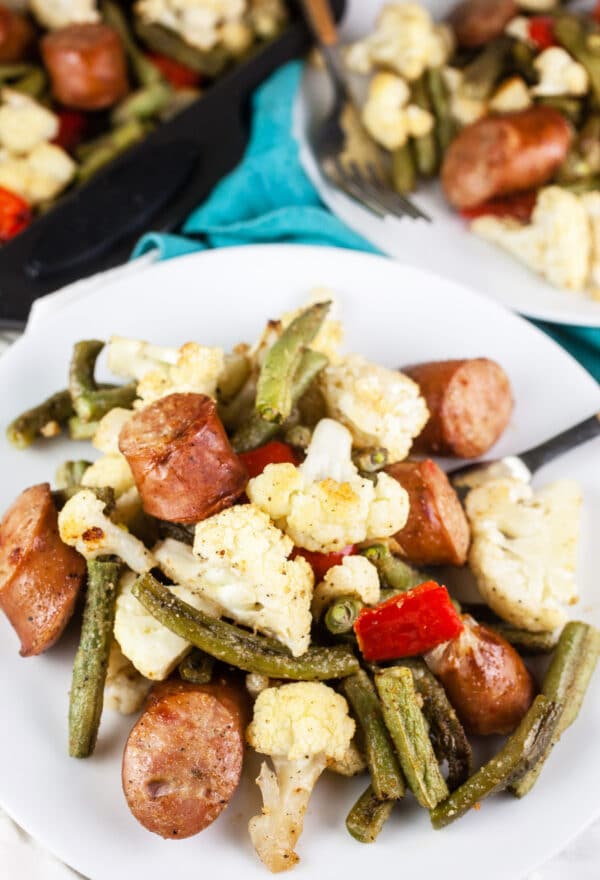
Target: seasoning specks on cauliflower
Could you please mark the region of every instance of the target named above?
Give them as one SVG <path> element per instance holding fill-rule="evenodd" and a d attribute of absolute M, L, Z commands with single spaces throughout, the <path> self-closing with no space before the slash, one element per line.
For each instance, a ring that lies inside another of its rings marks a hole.
<path fill-rule="evenodd" d="M 576 483 L 567 480 L 554 482 L 535 493 L 530 485 L 510 477 L 488 481 L 469 493 L 466 500 L 466 509 L 473 537 L 468 559 L 483 598 L 498 615 L 517 626 L 532 631 L 551 630 L 565 622 L 566 614 L 563 605 L 577 601 L 575 575 L 581 501 L 581 492 Z"/>
<path fill-rule="evenodd" d="M 355 445 L 359 447 L 382 446 L 387 448 L 391 462 L 399 461 L 407 457 L 413 440 L 421 431 L 430 415 L 416 383 L 401 373 L 370 362 L 358 354 L 345 357 L 339 364 L 327 367 L 321 375 L 321 385 L 327 404 L 329 414 L 347 427 L 351 433 Z"/>
<path fill-rule="evenodd" d="M 330 419 L 322 419 L 316 427 L 303 464 L 298 468 L 291 464 L 273 464 L 268 466 L 261 475 L 250 480 L 246 491 L 250 500 L 277 522 L 278 526 L 290 536 L 296 545 L 312 551 L 329 552 L 343 549 L 346 545 L 393 535 L 405 525 L 408 514 L 408 496 L 396 481 L 384 473 L 378 475 L 376 482 L 361 478 L 351 459 L 352 436 L 344 426 Z"/>
<path fill-rule="evenodd" d="M 264 762 L 257 780 L 263 798 L 263 812 L 249 821 L 249 832 L 257 853 L 266 866 L 274 872 L 290 869 L 298 861 L 295 846 L 302 832 L 304 817 L 312 791 L 319 777 L 330 761 L 342 760 L 347 754 L 355 729 L 354 721 L 349 717 L 346 700 L 326 684 L 313 682 L 299 682 L 261 691 L 255 703 L 253 719 L 247 731 L 247 741 L 256 751 L 271 756 L 275 773 Z"/>
<path fill-rule="evenodd" d="M 380 584 L 378 572 L 374 565 L 366 558 L 360 555 L 351 555 L 344 558 L 341 564 L 333 566 L 328 569 L 322 582 L 317 585 L 314 592 L 312 606 L 313 616 L 318 619 L 321 615 L 323 608 L 339 596 L 356 595 L 367 605 L 375 604 L 379 601 L 380 593 Z"/>

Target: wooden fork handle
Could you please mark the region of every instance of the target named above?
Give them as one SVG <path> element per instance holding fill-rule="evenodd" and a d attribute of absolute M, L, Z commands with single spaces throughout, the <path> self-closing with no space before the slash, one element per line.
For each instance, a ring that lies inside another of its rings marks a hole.
<path fill-rule="evenodd" d="M 327 47 L 332 47 L 336 45 L 338 41 L 337 28 L 330 5 L 329 0 L 301 0 L 301 4 L 305 13 L 306 17 L 315 37 L 319 43 Z"/>

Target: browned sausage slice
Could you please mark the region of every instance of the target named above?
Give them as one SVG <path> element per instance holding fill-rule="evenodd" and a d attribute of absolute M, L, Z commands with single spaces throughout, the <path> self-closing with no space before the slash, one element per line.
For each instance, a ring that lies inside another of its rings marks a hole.
<path fill-rule="evenodd" d="M 6 614 L 20 639 L 22 656 L 36 655 L 50 648 L 61 635 L 72 614 L 79 589 L 86 571 L 85 560 L 73 549 L 62 542 L 58 533 L 57 513 L 48 484 L 39 484 L 24 491 L 6 513 L 0 525 L 0 606 Z"/>
<path fill-rule="evenodd" d="M 414 442 L 413 451 L 424 453 L 454 456 L 466 458 L 477 457 L 488 451 L 499 438 L 508 424 L 513 408 L 513 400 L 509 378 L 500 365 L 489 359 L 476 359 L 436 361 L 408 367 L 402 370 L 417 383 L 429 409 L 430 416 L 422 432 Z"/>
<path fill-rule="evenodd" d="M 40 43 L 43 60 L 50 76 L 54 97 L 64 105 L 82 110 L 97 110 L 110 107 L 122 98 L 128 90 L 126 58 L 120 37 L 115 30 L 103 23 L 72 24 L 46 35 Z"/>
<path fill-rule="evenodd" d="M 475 48 L 483 45 L 501 35 L 509 21 L 518 14 L 517 3 L 513 0 L 467 0 L 457 5 L 447 19 L 454 32 L 459 46 L 466 48 Z"/>
<path fill-rule="evenodd" d="M 137 413 L 123 428 L 120 435 L 119 446 L 129 463 L 146 512 L 163 520 L 185 523 L 196 523 L 228 507 L 245 490 L 247 475 L 243 464 L 231 447 L 213 401 L 205 395 L 189 393 L 178 393 L 164 397 Z"/>
<path fill-rule="evenodd" d="M 0 63 L 4 64 L 21 61 L 26 58 L 34 43 L 34 29 L 28 20 L 0 3 Z"/>
<path fill-rule="evenodd" d="M 131 812 L 146 829 L 165 838 L 182 839 L 198 833 L 210 825 L 228 804 L 240 780 L 243 760 L 245 717 L 236 690 L 224 684 L 197 686 L 181 682 L 166 682 L 154 688 L 149 697 L 145 711 L 132 730 L 125 748 L 122 772 L 123 789 Z"/>
<path fill-rule="evenodd" d="M 538 106 L 523 111 L 496 116 L 488 116 L 464 128 L 451 143 L 445 155 L 441 173 L 443 189 L 450 204 L 459 209 L 474 207 L 496 197 L 539 187 L 550 180 L 567 155 L 572 139 L 572 129 L 564 116 L 553 108 Z"/>
<path fill-rule="evenodd" d="M 394 537 L 402 552 L 408 561 L 416 565 L 463 565 L 466 560 L 470 537 L 469 526 L 461 504 L 445 474 L 433 460 L 400 462 L 389 466 L 385 471 L 399 482 L 408 493 L 410 508 L 407 524 Z"/>

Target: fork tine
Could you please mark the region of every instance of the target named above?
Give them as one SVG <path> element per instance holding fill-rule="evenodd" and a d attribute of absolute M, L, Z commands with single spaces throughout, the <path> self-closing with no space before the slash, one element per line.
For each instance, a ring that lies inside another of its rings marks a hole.
<path fill-rule="evenodd" d="M 407 215 L 414 219 L 420 218 L 431 223 L 431 218 L 425 213 L 409 198 L 390 189 L 381 178 L 372 162 L 367 167 L 372 185 L 381 194 L 381 198 L 385 199 L 393 213 L 397 216 L 402 216 Z"/>
<path fill-rule="evenodd" d="M 349 161 L 348 166 L 350 171 L 355 185 L 363 194 L 362 199 L 369 198 L 377 205 L 384 216 L 390 213 L 391 208 L 382 190 L 378 190 L 369 180 L 355 161 Z"/>
<path fill-rule="evenodd" d="M 355 199 L 363 204 L 374 213 L 381 218 L 385 217 L 387 211 L 380 201 L 370 196 L 366 191 L 365 187 L 356 182 L 354 178 L 350 175 L 338 156 L 332 159 L 337 175 L 337 185 L 343 189 Z"/>
<path fill-rule="evenodd" d="M 392 214 L 400 218 L 407 216 L 413 217 L 410 205 L 406 205 L 393 199 L 393 193 L 386 187 L 380 179 L 372 163 L 368 163 L 366 167 L 368 173 L 367 177 L 357 164 L 354 163 L 355 174 L 362 176 L 364 183 L 372 194 L 384 207 L 387 214 Z"/>

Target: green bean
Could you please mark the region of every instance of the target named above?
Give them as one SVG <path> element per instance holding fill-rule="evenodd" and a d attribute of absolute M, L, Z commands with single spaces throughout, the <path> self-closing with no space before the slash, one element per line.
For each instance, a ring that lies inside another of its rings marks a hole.
<path fill-rule="evenodd" d="M 393 151 L 392 156 L 392 181 L 394 189 L 397 193 L 404 195 L 413 192 L 416 187 L 417 176 L 415 163 L 413 159 L 410 142 L 407 141 L 404 145 Z"/>
<path fill-rule="evenodd" d="M 30 73 L 33 68 L 32 64 L 15 62 L 17 63 L 12 63 L 0 64 L 0 83 L 4 84 L 4 83 L 20 79 L 29 73 Z"/>
<path fill-rule="evenodd" d="M 560 711 L 558 705 L 542 695 L 538 695 L 516 730 L 509 738 L 499 753 L 480 769 L 431 812 L 431 820 L 434 828 L 441 829 L 462 816 L 488 796 L 505 789 L 531 767 L 545 750 L 554 735 Z"/>
<path fill-rule="evenodd" d="M 52 494 L 57 509 L 61 509 L 67 502 L 71 498 L 83 490 L 91 491 L 100 500 L 105 504 L 104 513 L 109 516 L 115 508 L 115 493 L 113 487 L 90 487 L 79 484 L 75 484 L 53 491 Z"/>
<path fill-rule="evenodd" d="M 287 419 L 291 412 L 293 404 L 292 388 L 295 375 L 301 362 L 302 355 L 317 335 L 329 310 L 331 303 L 327 301 L 313 305 L 301 312 L 283 331 L 280 336 L 267 352 L 259 374 L 256 396 L 256 410 L 260 417 L 267 421 L 279 424 Z"/>
<path fill-rule="evenodd" d="M 377 798 L 372 785 L 369 785 L 353 806 L 346 819 L 346 827 L 351 836 L 359 842 L 364 843 L 372 843 L 376 840 L 393 809 L 395 801 L 391 800 L 383 801 Z"/>
<path fill-rule="evenodd" d="M 461 90 L 468 99 L 485 100 L 490 97 L 497 82 L 503 71 L 508 54 L 512 46 L 512 39 L 503 36 L 487 44 L 476 56 L 473 61 L 464 68 Z"/>
<path fill-rule="evenodd" d="M 472 771 L 472 749 L 462 726 L 442 686 L 421 659 L 405 659 L 397 664 L 409 668 L 412 673 L 415 687 L 422 701 L 422 711 L 429 728 L 429 735 L 439 764 L 446 760 L 448 768 L 447 784 L 450 792 L 466 781 Z"/>
<path fill-rule="evenodd" d="M 186 544 L 190 546 L 194 544 L 194 526 L 188 526 L 178 523 L 173 523 L 157 519 L 158 533 L 161 539 L 171 538 L 178 541 Z"/>
<path fill-rule="evenodd" d="M 274 437 L 279 431 L 279 425 L 263 420 L 255 410 L 249 420 L 236 431 L 231 441 L 235 452 L 245 452 L 256 448 L 264 444 Z M 292 384 L 292 406 L 301 399 L 312 384 L 317 376 L 328 363 L 327 356 L 309 349 L 303 354 Z"/>
<path fill-rule="evenodd" d="M 377 568 L 383 588 L 387 587 L 397 592 L 405 592 L 422 583 L 427 579 L 423 574 L 392 554 L 386 544 L 375 544 L 360 550 L 362 554 Z"/>
<path fill-rule="evenodd" d="M 11 83 L 11 88 L 29 96 L 34 99 L 39 99 L 45 92 L 47 85 L 47 77 L 43 69 L 38 67 L 34 67 L 21 78 L 15 82 Z"/>
<path fill-rule="evenodd" d="M 59 489 L 68 488 L 72 486 L 80 486 L 83 475 L 87 469 L 91 466 L 91 462 L 83 460 L 69 460 L 62 463 L 57 470 L 55 476 L 55 481 Z"/>
<path fill-rule="evenodd" d="M 389 459 L 389 452 L 383 447 L 371 447 L 353 452 L 353 462 L 360 472 L 364 475 L 371 475 L 377 473 L 387 466 Z"/>
<path fill-rule="evenodd" d="M 456 132 L 456 127 L 451 112 L 448 91 L 440 68 L 430 68 L 427 75 L 427 82 L 436 121 L 436 136 L 441 156 L 443 156 L 454 137 Z"/>
<path fill-rule="evenodd" d="M 11 422 L 6 430 L 7 437 L 11 444 L 19 449 L 24 449 L 31 445 L 38 437 L 48 436 L 49 425 L 51 427 L 50 436 L 55 432 L 55 426 L 60 428 L 65 425 L 74 412 L 71 397 L 67 389 L 54 394 L 38 405 L 24 412 Z"/>
<path fill-rule="evenodd" d="M 154 24 L 147 24 L 140 18 L 136 16 L 134 20 L 135 31 L 141 42 L 157 53 L 165 55 L 199 73 L 212 78 L 220 74 L 231 60 L 230 54 L 221 44 L 205 51 L 193 47 L 185 42 L 173 31 Z"/>
<path fill-rule="evenodd" d="M 600 190 L 600 175 L 595 175 L 587 178 L 583 178 L 574 182 L 561 184 L 561 187 L 570 191 L 576 194 L 581 194 Z"/>
<path fill-rule="evenodd" d="M 287 430 L 284 436 L 285 442 L 301 450 L 306 450 L 310 444 L 312 437 L 312 430 L 306 426 L 301 424 L 297 424 Z"/>
<path fill-rule="evenodd" d="M 110 133 L 99 138 L 95 141 L 86 143 L 84 151 L 79 150 L 77 155 L 81 158 L 78 170 L 78 180 L 82 183 L 87 181 L 102 168 L 139 141 L 147 134 L 147 128 L 140 120 L 133 120 L 123 125 L 114 129 Z"/>
<path fill-rule="evenodd" d="M 553 736 L 539 756 L 536 764 L 511 786 L 511 792 L 521 798 L 533 788 L 552 749 L 565 731 L 577 718 L 588 686 L 600 653 L 600 631 L 589 625 L 581 622 L 570 622 L 563 628 L 557 648 L 542 685 L 542 694 L 550 700 L 557 702 L 560 707 L 558 722 Z"/>
<path fill-rule="evenodd" d="M 87 562 L 88 577 L 86 599 L 79 647 L 74 660 L 69 709 L 69 753 L 71 757 L 84 758 L 92 754 L 95 747 L 103 705 L 105 682 L 113 631 L 118 581 L 122 563 L 96 560 Z"/>
<path fill-rule="evenodd" d="M 537 82 L 538 76 L 534 63 L 536 52 L 533 47 L 524 41 L 514 39 L 512 47 L 512 63 L 516 71 L 527 83 L 531 85 Z"/>
<path fill-rule="evenodd" d="M 593 114 L 588 119 L 579 134 L 573 146 L 570 150 L 565 160 L 559 169 L 557 178 L 560 183 L 566 183 L 589 178 L 600 173 L 600 114 Z"/>
<path fill-rule="evenodd" d="M 554 632 L 535 632 L 535 633 L 520 629 L 508 623 L 501 622 L 497 623 L 489 623 L 484 625 L 496 632 L 512 645 L 518 648 L 521 653 L 528 655 L 550 654 L 556 648 L 558 639 Z"/>
<path fill-rule="evenodd" d="M 202 651 L 194 650 L 180 662 L 178 669 L 179 674 L 182 680 L 195 684 L 207 684 L 211 682 L 215 659 Z"/>
<path fill-rule="evenodd" d="M 350 649 L 340 645 L 328 648 L 313 647 L 300 657 L 293 657 L 285 647 L 271 639 L 251 634 L 238 627 L 207 615 L 175 597 L 170 590 L 147 573 L 136 580 L 132 592 L 147 610 L 162 624 L 196 647 L 217 659 L 248 672 L 257 672 L 273 678 L 296 680 L 322 680 L 339 678 L 354 674 L 358 668 L 358 662 Z"/>
<path fill-rule="evenodd" d="M 198 100 L 202 93 L 200 89 L 187 87 L 189 88 L 182 88 L 172 91 L 171 96 L 169 100 L 158 114 L 158 119 L 162 122 L 168 121 L 186 109 Z"/>
<path fill-rule="evenodd" d="M 68 422 L 68 426 L 69 436 L 71 440 L 80 441 L 91 440 L 94 436 L 98 428 L 99 422 L 97 421 L 87 422 L 76 416 L 72 416 Z"/>
<path fill-rule="evenodd" d="M 225 356 L 223 370 L 220 375 L 218 381 L 217 392 L 218 398 L 221 403 L 228 403 L 241 391 L 250 376 L 251 370 L 251 362 L 247 353 L 234 352 Z"/>
<path fill-rule="evenodd" d="M 417 172 L 420 177 L 427 178 L 435 177 L 438 167 L 438 153 L 434 127 L 430 133 L 413 139 L 412 145 Z M 412 102 L 429 113 L 433 113 L 425 76 L 424 75 L 412 84 Z"/>
<path fill-rule="evenodd" d="M 405 667 L 392 667 L 375 676 L 375 683 L 380 699 L 384 720 L 396 749 L 402 771 L 410 788 L 420 805 L 428 809 L 432 809 L 448 796 L 448 788 L 439 768 L 429 737 L 427 726 L 418 702 L 411 670 Z"/>
<path fill-rule="evenodd" d="M 405 792 L 405 785 L 383 716 L 381 705 L 374 687 L 366 673 L 362 669 L 354 675 L 345 679 L 341 684 L 341 689 L 348 700 L 364 735 L 364 749 L 374 791 L 380 800 L 396 800 L 403 797 Z"/>
<path fill-rule="evenodd" d="M 148 86 L 164 80 L 158 69 L 139 48 L 133 37 L 125 15 L 119 6 L 111 0 L 103 0 L 101 7 L 102 19 L 119 34 L 131 67 L 140 85 Z"/>
<path fill-rule="evenodd" d="M 585 22 L 581 19 L 573 15 L 560 15 L 555 18 L 553 31 L 555 39 L 573 58 L 585 67 L 589 77 L 591 89 L 596 99 L 600 102 L 600 62 L 595 52 L 590 50 L 587 40 L 589 32 Z"/>
<path fill-rule="evenodd" d="M 150 120 L 158 115 L 168 104 L 172 96 L 172 87 L 164 81 L 159 81 L 129 93 L 125 99 L 115 106 L 111 114 L 111 122 L 113 126 L 122 126 L 132 122 Z"/>
<path fill-rule="evenodd" d="M 564 96 L 536 96 L 536 103 L 543 106 L 551 107 L 564 115 L 574 126 L 578 126 L 581 120 L 584 108 L 582 100 L 574 97 Z"/>
<path fill-rule="evenodd" d="M 333 635 L 340 635 L 351 633 L 355 622 L 360 612 L 364 606 L 364 603 L 354 595 L 340 596 L 332 602 L 327 609 L 323 618 L 323 621 L 328 631 Z"/>
<path fill-rule="evenodd" d="M 103 342 L 96 340 L 87 340 L 76 343 L 74 347 L 69 370 L 69 389 L 76 414 L 82 420 L 86 422 L 97 421 L 109 411 L 116 407 L 130 407 L 136 396 L 136 383 L 118 387 L 100 388 L 94 378 L 95 365 L 98 357 L 104 346 Z"/>

